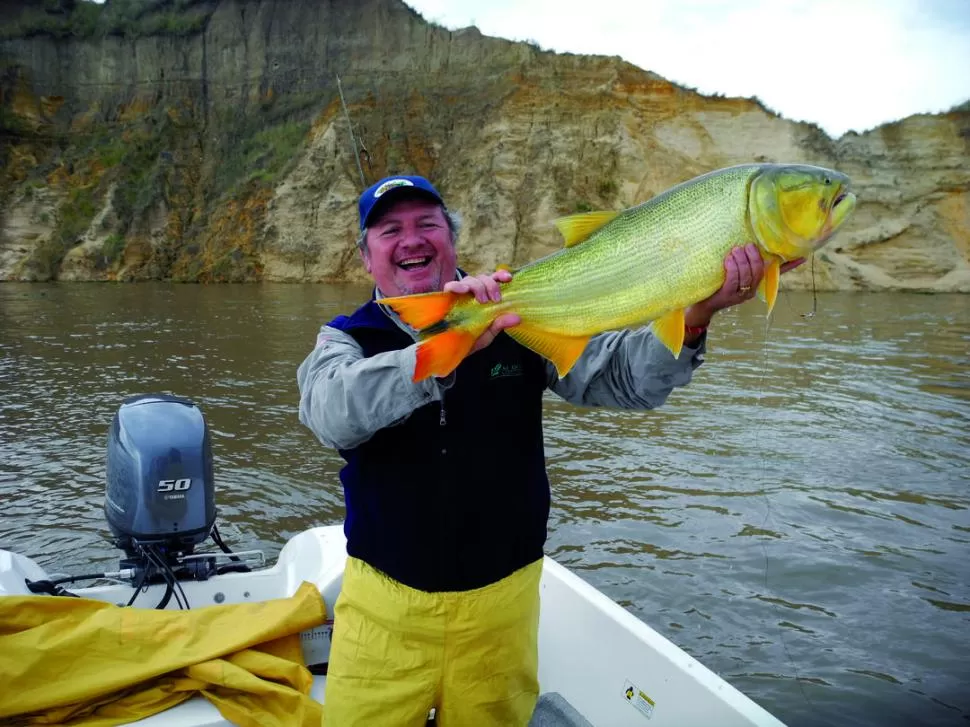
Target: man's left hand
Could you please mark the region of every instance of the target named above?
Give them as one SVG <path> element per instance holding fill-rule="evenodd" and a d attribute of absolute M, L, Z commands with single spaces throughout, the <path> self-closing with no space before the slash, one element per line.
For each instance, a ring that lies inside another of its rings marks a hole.
<path fill-rule="evenodd" d="M 744 247 L 734 248 L 724 260 L 725 280 L 721 288 L 708 298 L 688 307 L 685 311 L 685 323 L 692 327 L 706 327 L 716 312 L 745 302 L 755 296 L 764 274 L 764 263 L 758 247 L 754 244 L 749 244 Z M 805 262 L 804 257 L 782 264 L 780 273 L 786 273 Z"/>

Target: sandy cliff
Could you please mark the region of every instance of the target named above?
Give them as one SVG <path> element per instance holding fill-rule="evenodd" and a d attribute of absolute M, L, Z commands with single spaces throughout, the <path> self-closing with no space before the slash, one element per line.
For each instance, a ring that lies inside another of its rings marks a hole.
<path fill-rule="evenodd" d="M 55 13 L 41 3 L 3 1 L 11 10 L 0 41 L 0 279 L 361 280 L 353 243 L 361 178 L 335 80 L 339 73 L 368 183 L 387 173 L 415 171 L 433 179 L 464 218 L 460 262 L 471 271 L 527 262 L 560 246 L 552 219 L 578 210 L 627 207 L 704 171 L 751 160 L 819 163 L 851 175 L 861 203 L 849 225 L 816 259 L 815 279 L 819 289 L 892 289 L 970 292 L 970 111 L 966 106 L 941 115 L 919 116 L 833 141 L 814 126 L 786 121 L 750 100 L 703 96 L 615 58 L 557 55 L 526 44 L 484 37 L 474 29 L 451 32 L 428 23 L 398 0 L 148 0 L 110 3 L 99 9 L 65 0 Z M 811 284 L 807 266 L 785 278 L 789 289 Z"/>

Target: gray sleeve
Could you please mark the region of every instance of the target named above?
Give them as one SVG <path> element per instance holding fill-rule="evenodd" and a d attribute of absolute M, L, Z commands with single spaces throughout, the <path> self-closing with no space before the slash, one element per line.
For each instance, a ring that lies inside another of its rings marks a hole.
<path fill-rule="evenodd" d="M 349 335 L 337 329 L 323 326 L 318 336 L 316 346 L 297 370 L 297 381 L 300 393 L 299 420 L 313 432 L 323 444 L 338 449 L 352 448 L 368 440 L 379 430 L 405 420 L 415 409 L 441 397 L 441 389 L 436 379 L 427 379 L 418 383 L 412 382 L 416 356 L 416 346 L 366 357 L 358 343 Z"/>
<path fill-rule="evenodd" d="M 653 409 L 663 404 L 673 389 L 687 385 L 691 380 L 693 371 L 702 364 L 706 343 L 706 332 L 692 348 L 684 347 L 677 359 L 650 331 L 648 327 L 638 329 L 610 332 L 594 336 L 570 372 L 560 380 L 552 363 L 547 365 L 549 388 L 568 402 L 582 406 L 598 406 L 629 409 Z"/>

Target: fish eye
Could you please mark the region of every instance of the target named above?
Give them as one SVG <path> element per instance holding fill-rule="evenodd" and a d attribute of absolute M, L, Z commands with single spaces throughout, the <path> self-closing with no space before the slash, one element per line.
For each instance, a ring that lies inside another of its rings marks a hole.
<path fill-rule="evenodd" d="M 825 177 L 824 180 L 824 185 L 826 186 L 830 186 L 831 184 L 831 180 L 829 177 Z"/>

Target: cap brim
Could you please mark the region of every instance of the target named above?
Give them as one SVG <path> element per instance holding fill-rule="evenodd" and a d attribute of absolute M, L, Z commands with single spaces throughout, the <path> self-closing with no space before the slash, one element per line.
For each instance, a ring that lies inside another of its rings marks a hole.
<path fill-rule="evenodd" d="M 417 187 L 402 186 L 387 191 L 381 197 L 371 208 L 363 222 L 362 226 L 366 227 L 384 212 L 390 201 L 396 201 L 406 196 L 414 198 L 423 198 L 438 204 L 444 206 L 443 200 L 435 194 L 427 190 Z"/>

